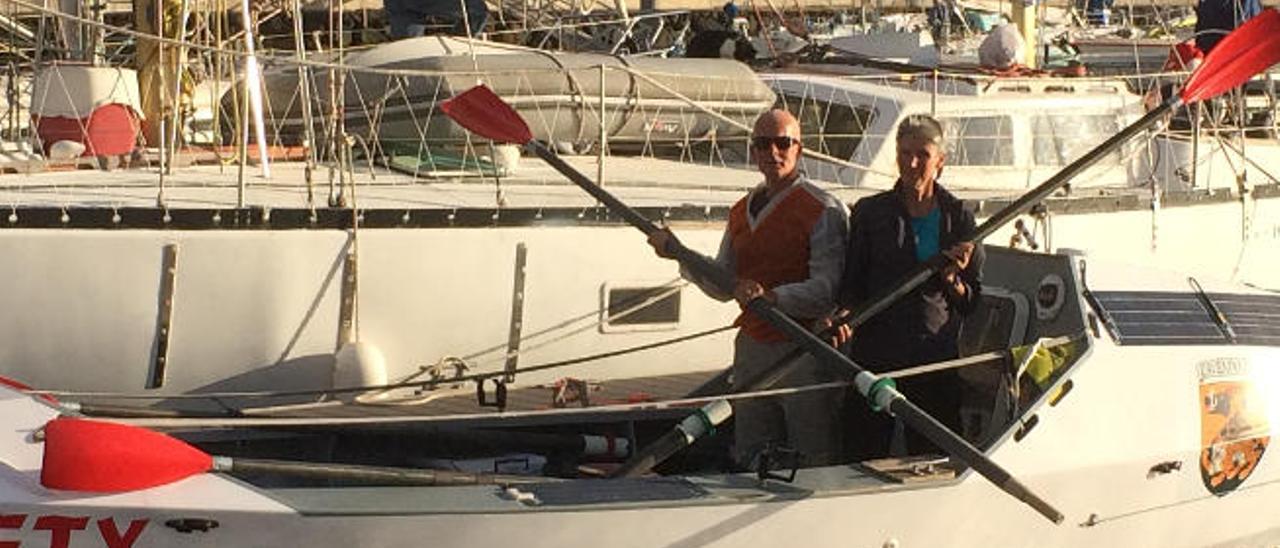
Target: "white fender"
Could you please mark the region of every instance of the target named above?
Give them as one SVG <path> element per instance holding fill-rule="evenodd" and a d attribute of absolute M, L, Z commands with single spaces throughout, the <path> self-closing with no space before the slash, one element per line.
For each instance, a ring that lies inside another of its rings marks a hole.
<path fill-rule="evenodd" d="M 336 354 L 332 377 L 333 382 L 332 386 L 336 388 L 359 386 L 367 386 L 386 385 L 388 376 L 386 361 L 384 355 L 376 345 L 366 341 L 357 341 L 344 344 Z M 352 397 L 356 394 L 340 394 L 339 398 Z"/>
<path fill-rule="evenodd" d="M 55 161 L 68 161 L 73 160 L 79 157 L 85 152 L 86 148 L 84 144 L 74 141 L 66 140 L 60 140 L 49 146 L 49 159 Z"/>

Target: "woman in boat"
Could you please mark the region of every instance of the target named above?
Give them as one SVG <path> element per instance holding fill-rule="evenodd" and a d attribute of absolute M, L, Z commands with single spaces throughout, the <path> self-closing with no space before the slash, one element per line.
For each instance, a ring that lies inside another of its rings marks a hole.
<path fill-rule="evenodd" d="M 976 227 L 973 214 L 938 182 L 945 163 L 944 133 L 938 121 L 926 115 L 910 115 L 899 125 L 897 135 L 897 164 L 900 175 L 893 189 L 860 200 L 852 208 L 849 243 L 839 298 L 841 306 L 856 310 L 872 296 L 891 287 L 918 264 L 942 253 L 948 264 L 930 280 L 857 328 L 850 342 L 850 358 L 871 371 L 881 373 L 958 357 L 957 339 L 963 317 L 975 309 L 981 294 L 981 270 L 984 259 L 981 248 L 969 241 Z M 901 392 L 954 431 L 959 431 L 960 388 L 953 371 L 941 371 L 899 380 Z M 851 456 L 862 459 L 888 455 L 894 430 L 893 418 L 870 410 L 866 404 L 850 405 Z M 927 440 L 908 432 L 906 451 L 914 454 L 937 451 Z"/>
<path fill-rule="evenodd" d="M 795 319 L 808 324 L 834 310 L 834 294 L 841 275 L 848 228 L 846 207 L 836 198 L 810 182 L 797 168 L 802 145 L 799 122 L 787 111 L 772 110 L 760 116 L 755 125 L 751 142 L 752 154 L 765 181 L 732 206 L 728 222 L 715 262 L 738 278 L 737 287 L 731 296 L 718 291 L 714 285 L 682 270 L 682 275 L 699 285 L 709 296 L 724 301 L 734 298 L 742 305 L 761 296 Z M 800 453 L 804 465 L 824 465 L 840 458 L 840 393 L 833 389 L 774 399 L 740 399 L 734 401 L 735 460 L 751 468 L 761 452 L 783 445 Z M 779 364 L 779 360 L 797 347 L 785 334 L 745 310 L 736 323 L 741 327 L 735 341 L 733 374 L 736 391 Z M 835 380 L 808 355 L 801 364 L 774 387 L 796 387 Z M 673 258 L 666 250 L 671 232 L 656 231 L 649 241 L 659 256 Z"/>

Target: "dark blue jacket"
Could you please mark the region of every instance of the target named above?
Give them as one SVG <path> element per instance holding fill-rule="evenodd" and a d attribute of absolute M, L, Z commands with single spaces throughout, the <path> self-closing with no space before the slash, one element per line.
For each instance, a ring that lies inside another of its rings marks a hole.
<path fill-rule="evenodd" d="M 959 276 L 969 289 L 963 298 L 953 295 L 939 276 L 935 276 L 854 331 L 851 358 L 874 372 L 890 371 L 910 366 L 957 357 L 957 338 L 962 316 L 971 313 L 981 299 L 981 271 L 985 256 L 979 244 L 968 266 Z M 855 311 L 876 293 L 885 290 L 897 282 L 917 265 L 915 235 L 909 216 L 895 188 L 860 200 L 852 208 L 850 223 L 850 238 L 840 293 L 840 304 Z M 957 243 L 971 239 L 976 227 L 973 214 L 963 208 L 961 201 L 935 183 L 935 196 L 941 212 L 939 250 L 945 250 Z"/>
<path fill-rule="evenodd" d="M 1197 48 L 1207 55 L 1225 35 L 1239 26 L 1245 21 L 1261 13 L 1262 7 L 1259 0 L 1200 0 L 1196 6 L 1197 21 L 1195 27 Z"/>

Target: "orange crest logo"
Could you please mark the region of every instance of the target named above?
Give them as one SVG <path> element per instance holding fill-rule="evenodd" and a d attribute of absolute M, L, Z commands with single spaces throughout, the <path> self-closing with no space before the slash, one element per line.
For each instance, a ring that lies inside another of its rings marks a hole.
<path fill-rule="evenodd" d="M 1200 471 L 1205 486 L 1213 495 L 1223 496 L 1240 486 L 1251 474 L 1258 464 L 1269 443 L 1269 426 L 1265 411 L 1265 403 L 1248 378 L 1248 363 L 1242 359 L 1220 358 L 1200 363 L 1200 412 L 1202 431 L 1200 460 Z"/>

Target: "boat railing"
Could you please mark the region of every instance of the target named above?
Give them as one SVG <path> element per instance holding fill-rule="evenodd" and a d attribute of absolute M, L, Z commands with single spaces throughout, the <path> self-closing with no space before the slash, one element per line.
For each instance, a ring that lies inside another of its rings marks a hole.
<path fill-rule="evenodd" d="M 311 176 L 327 169 L 329 179 L 355 185 L 361 171 L 372 181 L 380 164 L 420 182 L 482 182 L 501 185 L 504 178 L 515 176 L 510 151 L 473 138 L 443 117 L 436 108 L 441 101 L 479 82 L 496 88 L 562 153 L 594 156 L 601 185 L 626 174 L 605 168 L 615 158 L 654 158 L 694 165 L 749 170 L 748 134 L 751 117 L 774 105 L 795 110 L 806 124 L 806 156 L 832 166 L 892 179 L 892 167 L 874 167 L 860 143 L 868 139 L 887 141 L 890 131 L 872 131 L 869 121 L 856 111 L 837 112 L 819 89 L 806 89 L 798 101 L 759 97 L 758 81 L 649 67 L 642 71 L 629 62 L 602 55 L 611 62 L 545 69 L 507 66 L 481 68 L 475 52 L 459 55 L 451 71 L 397 66 L 356 66 L 348 61 L 361 53 L 298 58 L 291 53 L 259 55 L 267 74 L 297 74 L 293 85 L 264 94 L 263 139 L 267 145 L 256 152 L 246 145 L 259 139 L 247 135 L 252 117 L 247 113 L 244 65 L 248 52 L 116 29 L 129 35 L 189 52 L 185 74 L 206 74 L 208 83 L 180 95 L 192 95 L 191 106 L 167 109 L 168 127 L 181 126 L 182 140 L 162 137 L 164 154 L 137 152 L 142 164 L 157 171 L 157 204 L 163 204 L 164 176 L 173 174 L 175 164 L 209 162 L 220 170 L 237 165 L 234 182 L 211 182 L 203 174 L 193 183 L 208 188 L 234 188 L 242 197 L 249 186 L 281 188 L 297 182 L 251 180 L 245 167 L 269 156 L 306 161 L 306 204 L 314 202 Z M 815 79 L 834 78 L 928 94 L 935 103 L 943 95 L 1010 93 L 1025 95 L 1063 95 L 1149 93 L 1163 81 L 1159 74 L 1099 79 L 995 78 L 937 72 L 922 75 L 810 76 Z M 21 171 L 58 169 L 64 163 L 51 159 L 43 148 L 50 143 L 35 143 Z M 1007 137 L 998 126 L 991 135 L 965 134 L 976 141 L 994 142 Z M 22 101 L 10 107 L 7 126 L 20 126 Z M 304 101 L 312 104 L 312 123 L 303 123 L 297 111 Z M 0 191 L 43 185 L 0 181 Z M 809 99 L 827 100 L 828 107 L 811 113 Z M 195 112 L 184 120 L 171 118 L 186 108 Z M 669 82 L 680 77 L 687 81 L 677 90 Z M 1232 130 L 1210 127 L 1208 133 L 1222 135 Z M 384 131 L 398 115 L 398 131 Z M 24 84 L 29 98 L 33 77 Z M 1274 113 L 1274 95 L 1267 95 Z"/>
<path fill-rule="evenodd" d="M 504 161 L 511 155 L 460 130 L 437 110 L 440 102 L 479 82 L 505 88 L 504 97 L 521 108 L 531 125 L 561 137 L 550 139 L 564 154 L 595 154 L 602 183 L 608 184 L 603 167 L 614 157 L 659 158 L 703 166 L 747 168 L 747 121 L 774 104 L 772 96 L 759 97 L 762 83 L 712 75 L 665 74 L 660 69 L 642 72 L 617 63 L 549 69 L 436 70 L 354 66 L 339 59 L 296 59 L 281 55 L 261 55 L 266 74 L 305 74 L 283 93 L 264 93 L 263 120 L 267 157 L 285 160 L 310 160 L 306 176 L 330 170 L 329 179 L 372 181 L 378 163 L 423 182 L 500 181 L 515 174 Z M 103 160 L 102 165 L 128 164 L 133 175 L 154 171 L 158 206 L 165 203 L 162 187 L 198 186 L 205 190 L 233 187 L 241 196 L 252 186 L 279 188 L 290 184 L 281 176 L 269 181 L 252 178 L 252 165 L 261 161 L 252 132 L 242 63 L 247 54 L 161 38 L 170 46 L 189 47 L 191 64 L 209 77 L 206 83 L 183 93 L 191 96 L 192 113 L 179 123 L 181 140 L 162 135 L 163 147 L 140 148 L 132 157 Z M 15 140 L 30 140 L 26 157 L 10 164 L 9 171 L 40 172 L 86 164 L 83 159 L 54 160 L 25 122 L 8 136 Z M 0 179 L 0 191 L 25 195 L 14 202 L 31 200 L 35 188 L 60 187 L 56 182 Z M 303 96 L 301 82 L 306 82 L 313 106 L 311 131 L 304 131 L 296 113 Z M 205 172 L 190 182 L 177 166 L 206 163 L 219 171 L 216 183 Z M 661 84 L 664 76 L 698 80 L 700 84 L 677 91 Z M 6 119 L 15 122 L 29 119 L 30 107 L 11 103 Z M 389 112 L 403 111 L 400 133 L 383 133 Z M 75 94 L 80 90 L 53 89 L 61 80 L 50 77 L 40 95 Z M 35 77 L 28 73 L 18 80 L 24 87 L 20 95 L 31 101 Z M 87 121 L 92 112 L 89 108 L 70 113 L 70 118 Z M 611 130 L 630 130 L 628 138 L 609 139 Z M 127 105 L 141 115 L 141 100 L 135 97 Z M 177 108 L 163 114 L 172 129 Z M 308 179 L 307 206 L 315 199 Z M 235 165 L 233 182 L 222 176 Z M 121 79 L 134 77 L 132 71 L 122 71 Z"/>

